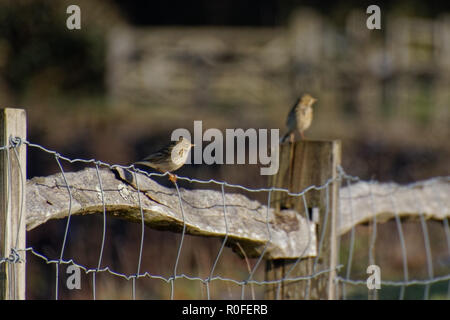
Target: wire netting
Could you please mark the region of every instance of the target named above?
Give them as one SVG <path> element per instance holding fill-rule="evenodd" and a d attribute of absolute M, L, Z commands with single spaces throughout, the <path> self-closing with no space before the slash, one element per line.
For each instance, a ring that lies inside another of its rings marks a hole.
<path fill-rule="evenodd" d="M 185 202 L 177 182 L 173 183 L 183 221 L 183 227 L 178 238 L 175 257 L 171 264 L 162 266 L 167 272 L 163 274 L 143 269 L 143 256 L 147 254 L 144 244 L 146 235 L 155 231 L 145 227 L 143 209 L 137 175 L 144 174 L 150 178 L 167 176 L 159 173 L 148 173 L 131 166 L 113 165 L 93 159 L 71 159 L 37 144 L 13 137 L 8 146 L 0 147 L 0 152 L 5 152 L 8 160 L 8 173 L 12 172 L 9 159 L 17 156 L 17 148 L 22 144 L 36 152 L 42 152 L 53 158 L 59 168 L 69 200 L 63 235 L 59 247 L 44 253 L 31 246 L 23 248 L 14 246 L 8 256 L 0 257 L 0 264 L 5 263 L 10 267 L 18 263 L 25 263 L 18 253 L 25 252 L 27 261 L 33 257 L 54 270 L 54 288 L 49 290 L 51 283 L 44 283 L 52 298 L 59 299 L 64 285 L 62 268 L 72 265 L 82 270 L 89 279 L 92 299 L 100 298 L 98 287 L 98 275 L 106 274 L 131 283 L 130 299 L 143 298 L 137 288 L 143 279 L 157 280 L 168 287 L 167 299 L 177 299 L 177 286 L 186 281 L 200 284 L 204 294 L 195 298 L 215 299 L 231 297 L 245 299 L 263 298 L 265 287 L 276 285 L 279 292 L 282 284 L 309 281 L 336 271 L 335 284 L 337 297 L 341 299 L 405 299 L 412 298 L 435 299 L 450 299 L 450 234 L 447 201 L 436 191 L 435 206 L 445 213 L 442 220 L 429 220 L 424 213 L 424 204 L 420 196 L 410 200 L 417 207 L 418 221 L 407 221 L 404 212 L 399 213 L 395 189 L 383 196 L 383 202 L 388 205 L 395 214 L 393 219 L 378 221 L 379 214 L 374 214 L 370 221 L 362 223 L 353 223 L 350 230 L 337 234 L 338 262 L 335 269 L 320 266 L 319 259 L 324 244 L 326 227 L 321 228 L 322 233 L 317 235 L 317 253 L 311 272 L 295 277 L 292 271 L 306 256 L 306 249 L 278 280 L 265 280 L 263 263 L 267 247 L 272 238 L 269 215 L 274 192 L 283 192 L 289 197 L 299 197 L 304 204 L 305 220 L 308 224 L 315 224 L 314 218 L 308 215 L 308 204 L 306 194 L 314 190 L 326 190 L 325 218 L 322 222 L 325 226 L 330 223 L 331 209 L 329 193 L 330 186 L 334 183 L 341 184 L 340 199 L 346 198 L 351 221 L 357 215 L 353 204 L 362 196 L 352 194 L 354 187 L 361 179 L 346 173 L 340 166 L 336 178 L 330 178 L 322 185 L 313 185 L 297 193 L 286 189 L 270 187 L 257 189 L 215 180 L 202 180 L 178 176 L 179 181 L 218 187 L 221 193 L 221 203 L 215 204 L 222 207 L 225 235 L 221 240 L 209 266 L 203 266 L 203 274 L 181 271 L 182 259 L 195 259 L 195 257 L 183 257 L 186 241 Z M 111 245 L 121 245 L 107 236 L 108 217 L 103 185 L 100 170 L 119 168 L 128 169 L 135 177 L 141 221 L 137 241 L 138 253 L 134 272 L 123 272 L 104 263 L 105 247 L 109 241 Z M 76 163 L 95 168 L 102 202 L 102 212 L 101 227 L 98 231 L 101 241 L 96 263 L 89 265 L 80 262 L 76 255 L 68 257 L 67 248 L 71 235 L 73 204 L 72 186 L 64 169 L 64 163 Z M 234 192 L 263 193 L 267 200 L 263 205 L 267 207 L 265 219 L 267 230 L 265 246 L 258 258 L 248 259 L 241 247 L 244 267 L 240 273 L 229 276 L 222 274 L 223 270 L 237 268 L 235 261 L 227 261 L 229 254 L 224 259 L 228 241 L 228 227 L 233 218 L 227 211 L 226 195 L 229 189 Z M 370 265 L 378 265 L 381 269 L 381 290 L 367 290 L 367 267 Z M 378 181 L 369 181 L 368 200 L 370 211 L 376 213 L 379 194 L 372 192 L 371 186 L 380 185 Z M 212 289 L 211 285 L 219 282 L 233 288 L 234 294 L 223 295 Z M 430 181 L 424 181 L 401 186 L 408 189 L 417 189 Z M 20 209 L 20 219 L 25 219 L 25 204 L 23 198 Z M 343 208 L 338 206 L 337 215 L 338 230 Z M 149 258 L 154 264 L 158 264 L 158 255 Z M 450 177 L 437 177 L 446 183 L 450 183 Z M 27 283 L 32 283 L 33 275 L 27 274 Z M 20 176 L 22 185 L 26 184 L 25 177 Z M 315 241 L 309 237 L 307 247 Z M 305 297 L 310 297 L 307 291 Z"/>

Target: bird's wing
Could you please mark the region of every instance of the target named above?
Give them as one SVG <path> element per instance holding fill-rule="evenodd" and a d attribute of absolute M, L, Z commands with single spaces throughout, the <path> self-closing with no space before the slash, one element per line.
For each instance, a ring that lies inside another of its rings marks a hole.
<path fill-rule="evenodd" d="M 154 153 L 144 158 L 142 161 L 152 161 L 163 158 L 168 154 L 165 152 L 157 152 L 155 153 Z"/>
<path fill-rule="evenodd" d="M 178 143 L 175 141 L 162 148 L 156 152 L 151 154 L 140 161 L 138 162 L 153 161 L 162 159 L 166 159 L 171 156 L 171 154 L 173 147 Z"/>

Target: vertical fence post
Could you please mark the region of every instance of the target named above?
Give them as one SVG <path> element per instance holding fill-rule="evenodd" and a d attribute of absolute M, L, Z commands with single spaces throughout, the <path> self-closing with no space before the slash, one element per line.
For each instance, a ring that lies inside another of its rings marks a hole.
<path fill-rule="evenodd" d="M 316 272 L 327 269 L 335 270 L 337 261 L 337 241 L 336 224 L 338 204 L 339 182 L 334 180 L 338 177 L 337 168 L 341 160 L 341 141 L 335 140 L 331 141 L 300 141 L 293 144 L 287 143 L 280 145 L 280 164 L 278 173 L 272 177 L 270 183 L 273 187 L 286 188 L 293 192 L 300 192 L 312 185 L 319 186 L 323 185 L 331 178 L 334 182 L 322 190 L 309 190 L 304 197 L 293 197 L 281 192 L 274 192 L 272 203 L 277 213 L 280 209 L 288 208 L 294 209 L 304 217 L 309 216 L 311 224 L 316 222 L 316 236 L 318 243 L 324 231 L 324 238 L 315 267 L 316 258 L 305 258 L 296 263 L 297 259 L 267 260 L 266 265 L 266 281 L 278 280 L 286 276 L 290 278 L 310 275 Z M 331 271 L 311 280 L 303 280 L 295 282 L 285 282 L 280 285 L 268 285 L 265 295 L 267 299 L 336 299 L 335 281 L 336 271 Z M 304 199 L 306 201 L 309 212 L 305 213 Z M 313 218 L 313 212 L 318 210 L 318 217 Z M 319 243 L 315 246 L 319 249 Z M 285 274 L 290 270 L 289 275 Z"/>
<path fill-rule="evenodd" d="M 26 241 L 26 234 L 25 225 L 26 221 L 25 198 L 26 174 L 26 145 L 22 143 L 16 147 L 17 155 L 13 148 L 0 150 L 0 258 L 9 259 L 0 265 L 0 300 L 8 299 L 25 299 L 25 251 L 15 251 L 18 255 L 14 254 L 12 249 L 25 249 Z M 19 137 L 24 141 L 26 138 L 26 115 L 25 110 L 21 109 L 6 108 L 0 110 L 0 146 L 11 146 L 11 137 Z"/>

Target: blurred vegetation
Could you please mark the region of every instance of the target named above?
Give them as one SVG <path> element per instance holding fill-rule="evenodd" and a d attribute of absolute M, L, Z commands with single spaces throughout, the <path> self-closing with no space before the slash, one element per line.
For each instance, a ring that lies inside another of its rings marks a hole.
<path fill-rule="evenodd" d="M 68 1 L 28 0 L 0 1 L 0 39 L 1 73 L 4 83 L 16 103 L 20 103 L 21 97 L 25 96 L 31 91 L 41 97 L 65 94 L 72 96 L 81 94 L 86 95 L 105 93 L 103 79 L 105 71 L 105 24 L 90 21 L 83 16 L 83 28 L 78 32 L 73 32 L 65 28 L 67 16 L 65 12 Z M 83 5 L 90 7 L 89 2 L 84 1 Z"/>

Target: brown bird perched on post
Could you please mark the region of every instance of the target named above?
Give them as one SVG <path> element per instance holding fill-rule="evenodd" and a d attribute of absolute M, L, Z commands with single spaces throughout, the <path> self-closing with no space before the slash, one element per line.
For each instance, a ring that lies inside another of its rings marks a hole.
<path fill-rule="evenodd" d="M 136 165 L 143 165 L 157 170 L 163 173 L 169 172 L 169 177 L 170 180 L 175 183 L 176 181 L 176 176 L 170 172 L 174 171 L 178 169 L 184 165 L 187 159 L 190 150 L 194 145 L 188 140 L 183 137 L 176 141 L 173 142 L 156 152 L 148 156 L 142 160 L 134 163 Z"/>
<path fill-rule="evenodd" d="M 304 131 L 309 128 L 313 119 L 313 110 L 312 106 L 318 99 L 314 98 L 309 94 L 303 94 L 295 103 L 288 114 L 286 124 L 288 128 L 288 132 L 283 136 L 283 138 L 279 141 L 284 142 L 289 135 L 291 143 L 294 141 L 295 129 L 300 133 L 302 139 L 304 139 Z"/>

